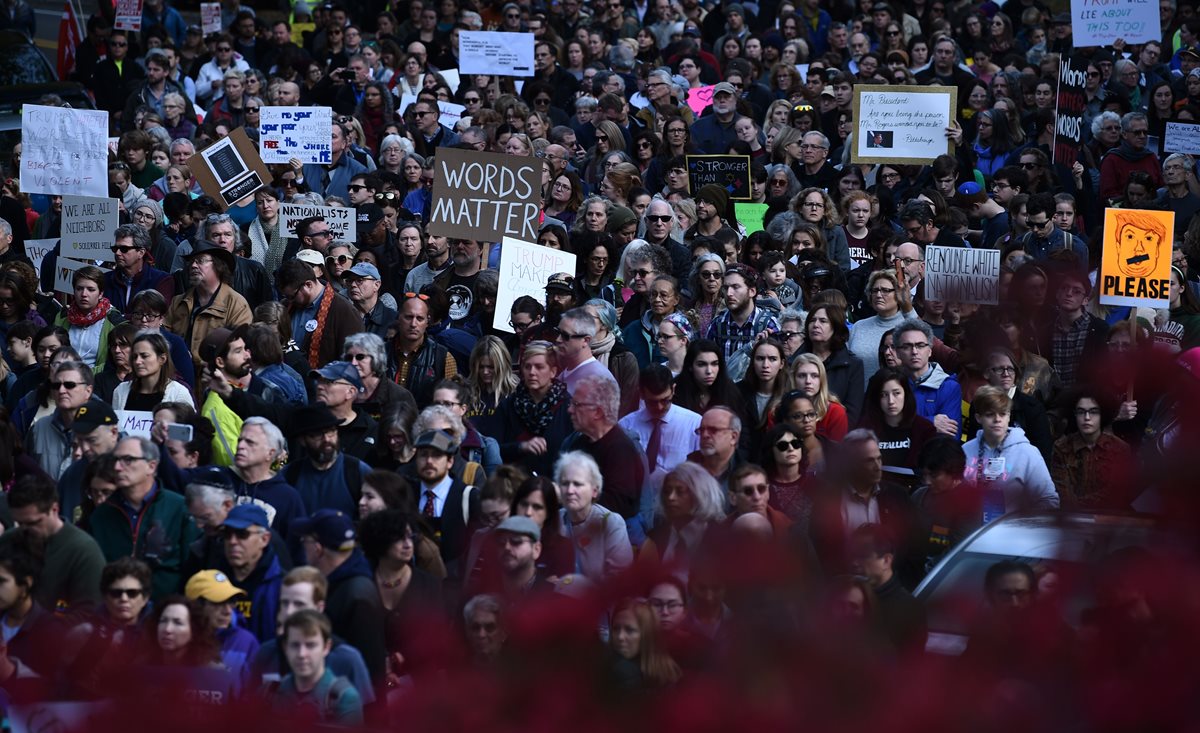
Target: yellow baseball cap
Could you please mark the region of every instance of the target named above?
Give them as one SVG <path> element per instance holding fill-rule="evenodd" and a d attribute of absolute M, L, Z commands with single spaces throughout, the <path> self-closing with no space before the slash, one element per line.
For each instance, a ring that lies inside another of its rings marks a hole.
<path fill-rule="evenodd" d="M 214 603 L 222 603 L 240 595 L 245 595 L 245 592 L 233 585 L 228 576 L 217 570 L 204 570 L 193 575 L 187 582 L 185 588 L 185 595 L 190 600 L 201 598 Z"/>

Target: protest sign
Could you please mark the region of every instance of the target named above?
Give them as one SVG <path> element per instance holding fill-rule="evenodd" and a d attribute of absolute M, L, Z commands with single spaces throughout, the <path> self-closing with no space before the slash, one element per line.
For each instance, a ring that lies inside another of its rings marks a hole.
<path fill-rule="evenodd" d="M 428 234 L 493 242 L 510 236 L 527 240 L 536 240 L 542 202 L 541 178 L 543 167 L 542 160 L 536 157 L 514 156 L 452 148 L 439 148 L 435 160 L 433 198 L 430 220 L 426 228 Z"/>
<path fill-rule="evenodd" d="M 73 195 L 104 197 L 108 192 L 108 112 L 102 111 L 54 107 L 25 104 L 22 109 L 21 141 L 23 145 L 20 170 L 20 190 L 26 194 Z"/>
<path fill-rule="evenodd" d="M 465 111 L 465 106 L 450 102 L 438 101 L 439 115 L 439 123 L 452 130 L 454 129 Z"/>
<path fill-rule="evenodd" d="M 149 411 L 116 410 L 118 421 L 119 432 L 127 436 L 150 438 L 151 429 L 153 425 L 154 413 Z"/>
<path fill-rule="evenodd" d="M 576 255 L 562 251 L 505 236 L 502 241 L 499 270 L 499 280 L 493 328 L 510 333 L 515 331 L 509 323 L 512 304 L 520 296 L 529 295 L 545 306 L 545 287 L 550 275 L 564 272 L 574 276 L 576 269 Z"/>
<path fill-rule="evenodd" d="M 73 294 L 73 289 L 72 278 L 74 273 L 83 267 L 92 266 L 89 262 L 82 262 L 59 256 L 56 261 L 54 284 L 53 288 L 55 291 L 67 294 Z"/>
<path fill-rule="evenodd" d="M 1123 39 L 1127 46 L 1139 45 L 1150 40 L 1160 41 L 1162 37 L 1158 5 L 1147 0 L 1071 0 L 1072 43 L 1076 50 L 1096 46 L 1111 47 L 1116 40 Z"/>
<path fill-rule="evenodd" d="M 1191 155 L 1200 155 L 1200 124 L 1181 122 L 1167 122 L 1163 147 L 1163 151 L 1169 153 L 1183 153 Z"/>
<path fill-rule="evenodd" d="M 457 94 L 461 81 L 460 73 L 458 69 L 444 69 L 439 72 L 442 77 L 450 88 L 453 94 Z"/>
<path fill-rule="evenodd" d="M 925 252 L 924 294 L 926 299 L 948 303 L 998 304 L 1001 251 L 994 249 L 975 249 L 960 247 L 927 246 Z"/>
<path fill-rule="evenodd" d="M 330 207 L 305 204 L 279 204 L 280 230 L 288 237 L 296 237 L 295 227 L 302 220 L 310 217 L 321 216 L 332 232 L 331 241 L 352 243 L 356 242 L 356 209 L 347 207 Z"/>
<path fill-rule="evenodd" d="M 461 31 L 459 35 L 459 74 L 473 74 L 530 77 L 534 76 L 534 33 L 518 33 L 491 31 Z"/>
<path fill-rule="evenodd" d="M 222 29 L 220 2 L 200 2 L 201 20 L 201 26 L 202 34 L 205 36 L 215 33 L 220 33 Z"/>
<path fill-rule="evenodd" d="M 853 142 L 852 162 L 877 163 L 928 164 L 941 154 L 953 154 L 953 145 L 944 132 L 955 121 L 957 106 L 957 87 L 919 86 L 855 85 L 853 104 L 853 119 L 857 121 Z"/>
<path fill-rule="evenodd" d="M 701 116 L 705 109 L 711 105 L 715 84 L 706 86 L 689 89 L 687 95 L 687 103 L 697 119 Z"/>
<path fill-rule="evenodd" d="M 1053 162 L 1070 168 L 1076 162 L 1082 141 L 1085 108 L 1086 104 L 1085 88 L 1088 60 L 1065 54 L 1060 65 L 1057 98 L 1057 104 L 1053 153 Z"/>
<path fill-rule="evenodd" d="M 765 203 L 735 202 L 734 207 L 735 215 L 739 223 L 743 225 L 747 235 L 763 230 L 763 221 L 770 205 Z"/>
<path fill-rule="evenodd" d="M 117 0 L 115 8 L 115 17 L 113 28 L 121 30 L 140 32 L 142 24 L 143 0 Z"/>
<path fill-rule="evenodd" d="M 40 272 L 42 263 L 46 255 L 59 241 L 59 239 L 42 239 L 38 240 L 28 239 L 25 242 L 25 249 L 26 255 L 33 264 L 35 271 Z"/>
<path fill-rule="evenodd" d="M 258 189 L 271 183 L 273 179 L 258 153 L 256 146 L 248 137 L 243 127 L 238 127 L 226 137 L 193 154 L 187 161 L 187 165 L 205 193 L 214 198 L 223 211 L 239 200 L 254 193 Z"/>
<path fill-rule="evenodd" d="M 714 184 L 719 185 L 727 191 L 731 200 L 749 201 L 751 197 L 750 157 L 746 155 L 687 155 L 690 192 L 694 195 L 705 185 Z"/>
<path fill-rule="evenodd" d="M 114 242 L 114 233 L 119 224 L 119 210 L 117 199 L 64 196 L 62 206 L 61 241 L 61 252 L 63 256 L 79 260 L 94 260 L 112 262 L 115 258 L 111 248 Z"/>
<path fill-rule="evenodd" d="M 298 158 L 302 163 L 328 164 L 332 162 L 332 110 L 327 107 L 283 107 L 263 106 L 260 111 L 260 157 L 265 164 L 287 163 L 293 158 Z"/>
<path fill-rule="evenodd" d="M 1099 302 L 1104 305 L 1162 308 L 1169 307 L 1170 273 L 1175 212 L 1165 211 L 1109 208 L 1105 212 L 1102 257 L 1099 281 L 1100 289 Z"/>

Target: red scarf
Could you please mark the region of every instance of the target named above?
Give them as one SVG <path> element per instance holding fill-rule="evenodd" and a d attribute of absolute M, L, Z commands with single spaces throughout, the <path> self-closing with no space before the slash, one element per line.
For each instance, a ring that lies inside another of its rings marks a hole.
<path fill-rule="evenodd" d="M 94 308 L 90 311 L 86 312 L 82 312 L 73 304 L 67 309 L 67 319 L 70 325 L 82 327 L 89 327 L 106 317 L 112 308 L 112 304 L 106 297 L 102 297 Z"/>
<path fill-rule="evenodd" d="M 327 284 L 317 315 L 317 327 L 311 334 L 308 359 L 311 369 L 319 369 L 321 365 L 319 355 L 319 350 L 326 326 L 329 310 L 336 295 L 332 290 L 332 286 Z"/>

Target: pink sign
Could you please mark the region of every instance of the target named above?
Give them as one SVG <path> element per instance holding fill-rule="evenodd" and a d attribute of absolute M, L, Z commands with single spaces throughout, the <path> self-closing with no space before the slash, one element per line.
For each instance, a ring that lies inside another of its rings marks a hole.
<path fill-rule="evenodd" d="M 707 86 L 689 89 L 687 97 L 687 104 L 697 118 L 699 118 L 705 109 L 711 105 L 713 95 L 714 85 Z"/>

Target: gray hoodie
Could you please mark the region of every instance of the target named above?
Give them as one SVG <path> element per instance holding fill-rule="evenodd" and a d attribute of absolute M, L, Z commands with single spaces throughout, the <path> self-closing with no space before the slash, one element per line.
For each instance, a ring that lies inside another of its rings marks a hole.
<path fill-rule="evenodd" d="M 997 451 L 984 443 L 982 430 L 978 431 L 975 438 L 963 445 L 963 450 L 966 457 L 965 481 L 983 481 L 985 468 L 989 460 L 1003 459 L 1003 465 L 994 464 L 993 469 L 999 472 L 998 481 L 1003 491 L 1005 500 L 1005 512 L 1049 510 L 1059 508 L 1060 500 L 1043 457 L 1027 438 L 1021 427 L 1012 427 Z"/>

